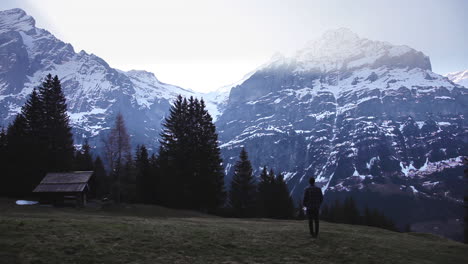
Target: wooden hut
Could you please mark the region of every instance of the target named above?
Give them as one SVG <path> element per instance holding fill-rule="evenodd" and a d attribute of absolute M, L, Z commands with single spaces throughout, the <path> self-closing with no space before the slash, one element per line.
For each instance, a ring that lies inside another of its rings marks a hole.
<path fill-rule="evenodd" d="M 94 171 L 73 171 L 69 172 L 47 173 L 38 186 L 34 190 L 33 192 L 38 194 L 40 199 L 41 203 L 63 204 L 67 201 L 72 201 L 79 207 L 86 205 L 87 195 L 89 188 L 88 183 Z"/>

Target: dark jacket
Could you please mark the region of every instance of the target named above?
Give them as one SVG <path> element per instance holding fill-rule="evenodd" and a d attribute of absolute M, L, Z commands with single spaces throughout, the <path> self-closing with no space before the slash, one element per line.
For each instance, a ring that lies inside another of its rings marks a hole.
<path fill-rule="evenodd" d="M 320 208 L 320 206 L 323 201 L 323 195 L 321 189 L 321 188 L 314 186 L 308 186 L 304 191 L 303 206 L 304 206 L 309 209 L 310 208 Z"/>

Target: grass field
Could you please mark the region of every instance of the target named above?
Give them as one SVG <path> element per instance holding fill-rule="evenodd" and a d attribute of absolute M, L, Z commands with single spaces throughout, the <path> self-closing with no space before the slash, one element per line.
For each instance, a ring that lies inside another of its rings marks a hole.
<path fill-rule="evenodd" d="M 133 206 L 115 209 L 94 209 L 52 208 L 36 206 L 15 206 L 13 201 L 0 201 L 0 263 L 196 263 L 468 263 L 468 246 L 463 244 L 429 234 L 413 233 L 398 233 L 376 228 L 326 223 L 322 224 L 320 237 L 314 240 L 307 234 L 305 221 L 287 221 L 256 219 L 252 220 L 229 219 L 209 216 L 189 211 L 179 211 L 153 206 Z"/>

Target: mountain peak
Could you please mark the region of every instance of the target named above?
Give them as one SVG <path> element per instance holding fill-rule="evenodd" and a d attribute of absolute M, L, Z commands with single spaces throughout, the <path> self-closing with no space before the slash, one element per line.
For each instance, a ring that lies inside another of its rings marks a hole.
<path fill-rule="evenodd" d="M 296 53 L 295 59 L 299 66 L 298 71 L 318 70 L 322 72 L 326 72 L 338 70 L 347 70 L 355 68 L 366 67 L 376 68 L 381 66 L 404 68 L 406 67 L 411 68 L 431 69 L 429 58 L 422 53 L 404 45 L 393 45 L 387 42 L 370 40 L 362 37 L 347 28 L 341 28 L 333 30 L 328 30 L 319 38 L 310 42 L 302 49 Z"/>
<path fill-rule="evenodd" d="M 137 78 L 149 80 L 153 80 L 159 82 L 159 81 L 155 75 L 154 73 L 144 70 L 137 70 L 133 69 L 126 72 L 128 76 L 134 77 Z"/>
<path fill-rule="evenodd" d="M 325 41 L 331 41 L 335 42 L 340 41 L 351 41 L 360 39 L 359 35 L 355 33 L 351 30 L 348 28 L 337 28 L 339 29 L 334 29 L 328 30 L 322 34 L 321 39 Z"/>
<path fill-rule="evenodd" d="M 35 28 L 35 22 L 34 18 L 30 16 L 23 10 L 19 8 L 16 8 L 7 10 L 0 11 L 0 32 L 13 31 L 22 31 L 27 32 Z"/>

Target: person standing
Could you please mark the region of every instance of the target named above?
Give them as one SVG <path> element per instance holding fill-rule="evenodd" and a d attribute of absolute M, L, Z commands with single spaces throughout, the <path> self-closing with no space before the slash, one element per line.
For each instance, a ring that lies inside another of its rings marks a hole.
<path fill-rule="evenodd" d="M 315 238 L 318 236 L 319 228 L 319 213 L 320 207 L 323 201 L 323 195 L 321 189 L 315 185 L 315 178 L 311 177 L 309 180 L 309 185 L 304 191 L 303 206 L 306 207 L 309 224 L 309 229 L 311 236 Z M 314 223 L 315 225 L 315 231 L 314 228 Z"/>

